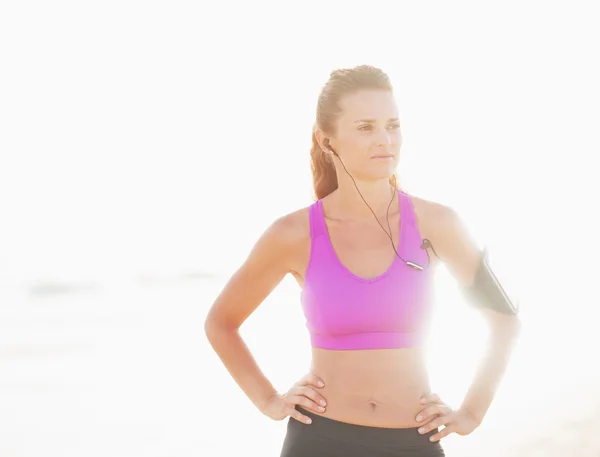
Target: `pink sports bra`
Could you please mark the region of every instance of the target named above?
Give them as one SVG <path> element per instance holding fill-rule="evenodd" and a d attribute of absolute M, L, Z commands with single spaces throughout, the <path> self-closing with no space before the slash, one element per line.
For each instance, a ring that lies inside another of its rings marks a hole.
<path fill-rule="evenodd" d="M 413 206 L 409 196 L 402 191 L 398 191 L 400 215 L 400 240 L 397 253 L 405 260 L 414 262 L 424 267 L 423 272 L 406 265 L 397 255 L 386 272 L 373 279 L 365 279 L 355 275 L 342 265 L 334 251 L 327 229 L 321 199 L 309 207 L 311 243 L 311 252 L 301 296 L 302 307 L 313 347 L 336 350 L 380 349 L 414 347 L 422 344 L 427 332 L 432 300 L 432 276 L 428 264 L 428 253 L 421 248 L 422 240 L 417 227 Z"/>

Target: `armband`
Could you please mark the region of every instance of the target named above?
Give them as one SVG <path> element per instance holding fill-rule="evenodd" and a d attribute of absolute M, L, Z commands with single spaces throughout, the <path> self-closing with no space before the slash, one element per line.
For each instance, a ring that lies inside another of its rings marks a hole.
<path fill-rule="evenodd" d="M 519 311 L 519 304 L 510 298 L 505 289 L 492 269 L 490 265 L 489 256 L 487 250 L 483 249 L 480 258 L 473 284 L 471 286 L 462 288 L 465 297 L 469 305 L 476 308 L 486 308 L 494 310 L 504 314 L 517 315 Z"/>

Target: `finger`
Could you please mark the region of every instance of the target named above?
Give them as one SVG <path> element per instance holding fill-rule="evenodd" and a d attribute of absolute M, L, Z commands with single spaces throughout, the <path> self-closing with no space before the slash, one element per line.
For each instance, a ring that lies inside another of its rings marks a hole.
<path fill-rule="evenodd" d="M 454 431 L 452 425 L 449 425 L 445 427 L 441 431 L 429 437 L 430 441 L 434 442 L 438 441 L 447 436 Z"/>
<path fill-rule="evenodd" d="M 300 385 L 313 385 L 320 388 L 324 387 L 324 383 L 322 379 L 321 379 L 314 374 L 313 373 L 309 373 L 300 381 L 302 381 Z"/>
<path fill-rule="evenodd" d="M 421 404 L 432 403 L 443 403 L 440 398 L 439 395 L 434 393 L 430 393 L 421 397 Z"/>
<path fill-rule="evenodd" d="M 290 408 L 288 415 L 292 418 L 302 423 L 309 424 L 313 421 L 308 417 L 304 415 L 297 410 L 293 408 Z"/>
<path fill-rule="evenodd" d="M 448 406 L 444 405 L 435 404 L 427 407 L 422 410 L 416 417 L 416 421 L 420 423 L 425 423 L 433 417 L 439 415 L 448 414 L 452 410 Z"/>
<path fill-rule="evenodd" d="M 320 413 L 324 411 L 325 408 L 317 404 L 310 399 L 303 395 L 295 395 L 290 398 L 290 401 L 297 405 L 301 406 L 305 409 Z"/>
<path fill-rule="evenodd" d="M 318 405 L 325 407 L 327 403 L 323 396 L 322 396 L 315 390 L 311 387 L 307 386 L 302 387 L 296 386 L 289 391 L 292 396 L 302 396 L 306 397 L 314 402 Z"/>
<path fill-rule="evenodd" d="M 299 394 L 304 395 L 309 398 L 315 402 L 315 404 L 318 404 L 323 407 L 327 405 L 325 398 L 313 389 L 310 387 L 302 387 L 300 388 L 299 389 Z"/>
<path fill-rule="evenodd" d="M 425 425 L 420 427 L 419 426 L 418 432 L 421 434 L 425 434 L 437 428 L 447 424 L 449 420 L 448 416 L 439 416 L 434 419 Z"/>

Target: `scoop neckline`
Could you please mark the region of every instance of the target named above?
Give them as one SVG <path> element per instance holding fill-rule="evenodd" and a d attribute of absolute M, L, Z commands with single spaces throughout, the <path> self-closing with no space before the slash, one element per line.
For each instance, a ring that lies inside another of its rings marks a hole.
<path fill-rule="evenodd" d="M 319 202 L 319 212 L 322 219 L 328 248 L 338 267 L 348 275 L 353 278 L 359 281 L 369 283 L 377 282 L 387 276 L 396 266 L 400 260 L 399 255 L 394 255 L 394 259 L 384 272 L 373 278 L 364 278 L 354 273 L 343 264 L 336 253 L 332 243 L 330 234 L 326 223 L 322 199 Z M 399 220 L 400 230 L 397 248 L 398 254 L 400 254 L 403 244 L 405 227 L 404 220 L 405 218 L 403 213 L 404 203 L 402 200 L 402 195 L 399 189 L 397 189 L 399 213 L 400 213 L 400 222 Z"/>

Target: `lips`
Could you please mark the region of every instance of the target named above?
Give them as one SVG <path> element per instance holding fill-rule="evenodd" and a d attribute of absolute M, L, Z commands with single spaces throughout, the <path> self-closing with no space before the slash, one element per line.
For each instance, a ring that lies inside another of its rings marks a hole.
<path fill-rule="evenodd" d="M 394 155 L 392 154 L 382 154 L 380 155 L 376 155 L 371 157 L 371 158 L 376 159 L 393 159 L 394 157 Z"/>

